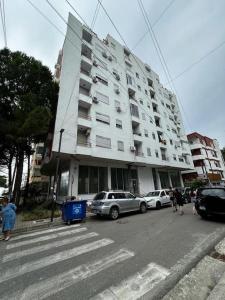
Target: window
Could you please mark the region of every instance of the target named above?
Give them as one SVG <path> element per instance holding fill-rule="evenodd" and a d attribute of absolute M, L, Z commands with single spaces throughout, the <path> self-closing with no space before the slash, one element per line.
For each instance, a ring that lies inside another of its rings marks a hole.
<path fill-rule="evenodd" d="M 159 158 L 159 154 L 158 150 L 155 150 L 155 154 L 157 158 Z"/>
<path fill-rule="evenodd" d="M 117 141 L 118 151 L 124 151 L 124 142 L 122 141 Z"/>
<path fill-rule="evenodd" d="M 161 101 L 161 103 L 164 107 L 165 105 L 164 101 Z"/>
<path fill-rule="evenodd" d="M 144 130 L 144 133 L 145 137 L 148 137 L 148 132 L 145 128 Z"/>
<path fill-rule="evenodd" d="M 160 196 L 163 197 L 161 196 L 166 196 L 165 192 L 163 191 L 162 191 Z"/>
<path fill-rule="evenodd" d="M 105 78 L 100 75 L 96 75 L 97 80 L 101 83 L 107 86 L 108 86 L 108 82 L 106 78 Z"/>
<path fill-rule="evenodd" d="M 98 66 L 99 66 L 104 69 L 107 70 L 107 64 L 100 59 L 96 57 L 95 56 L 95 60 L 97 61 Z"/>
<path fill-rule="evenodd" d="M 143 82 L 146 83 L 146 80 L 144 76 L 143 78 Z"/>
<path fill-rule="evenodd" d="M 112 58 L 115 63 L 117 63 L 117 58 L 113 55 L 112 54 Z"/>
<path fill-rule="evenodd" d="M 141 91 L 141 87 L 139 85 L 137 86 L 139 91 Z"/>
<path fill-rule="evenodd" d="M 143 104 L 143 100 L 140 99 L 140 104 L 144 105 Z"/>
<path fill-rule="evenodd" d="M 42 146 L 38 146 L 36 149 L 36 154 L 38 154 L 43 155 L 44 153 L 44 147 Z"/>
<path fill-rule="evenodd" d="M 168 124 L 167 126 L 167 130 L 170 131 L 170 128 Z"/>
<path fill-rule="evenodd" d="M 173 142 L 171 138 L 170 141 L 170 145 L 173 145 Z"/>
<path fill-rule="evenodd" d="M 150 123 L 153 123 L 153 119 L 154 118 L 150 117 Z"/>
<path fill-rule="evenodd" d="M 116 119 L 116 127 L 122 129 L 122 121 L 118 119 Z"/>
<path fill-rule="evenodd" d="M 106 124 L 110 124 L 110 117 L 107 115 L 96 112 L 96 121 L 98 121 Z"/>
<path fill-rule="evenodd" d="M 145 90 L 145 94 L 148 95 L 148 93 L 146 89 Z"/>
<path fill-rule="evenodd" d="M 131 115 L 132 115 L 139 118 L 139 114 L 138 107 L 136 105 L 132 104 L 130 104 Z"/>
<path fill-rule="evenodd" d="M 142 120 L 146 120 L 145 113 L 142 113 Z"/>
<path fill-rule="evenodd" d="M 106 148 L 111 148 L 111 139 L 109 138 L 107 138 L 100 136 L 97 135 L 96 138 L 96 146 Z"/>
<path fill-rule="evenodd" d="M 135 83 L 134 78 L 128 74 L 126 74 L 127 82 L 127 84 L 133 85 L 134 87 Z"/>
<path fill-rule="evenodd" d="M 114 190 L 129 190 L 129 188 L 128 169 L 116 168 L 111 168 L 111 188 Z M 137 171 L 132 169 L 130 172 L 130 176 L 129 177 L 134 180 L 137 180 Z M 134 192 L 136 192 L 135 190 Z"/>
<path fill-rule="evenodd" d="M 139 74 L 137 72 L 136 74 L 136 78 L 139 78 Z"/>
<path fill-rule="evenodd" d="M 116 45 L 112 42 L 110 42 L 112 48 L 115 49 L 116 49 Z"/>
<path fill-rule="evenodd" d="M 151 149 L 149 148 L 147 148 L 147 155 L 150 156 L 151 156 Z"/>
<path fill-rule="evenodd" d="M 152 137 L 155 141 L 156 138 L 155 133 L 152 133 Z"/>
<path fill-rule="evenodd" d="M 109 97 L 99 92 L 96 92 L 96 96 L 98 100 L 106 104 L 109 104 Z"/>
<path fill-rule="evenodd" d="M 107 190 L 108 188 L 108 169 L 105 167 L 99 167 L 83 166 L 79 166 L 78 188 L 78 193 L 81 194 L 97 193 L 103 190 Z M 101 193 L 101 194 L 96 195 L 96 200 L 100 200 L 105 198 L 105 193 Z"/>
<path fill-rule="evenodd" d="M 173 128 L 172 127 L 172 132 L 176 134 L 177 134 L 176 130 Z"/>
<path fill-rule="evenodd" d="M 177 159 L 175 154 L 173 154 L 173 160 L 176 161 Z"/>
<path fill-rule="evenodd" d="M 147 103 L 147 106 L 150 110 L 150 103 Z"/>

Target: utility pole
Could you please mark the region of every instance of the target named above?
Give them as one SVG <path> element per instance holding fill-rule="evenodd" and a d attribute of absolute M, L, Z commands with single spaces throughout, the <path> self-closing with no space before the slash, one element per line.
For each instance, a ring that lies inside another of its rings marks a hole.
<path fill-rule="evenodd" d="M 59 145 L 56 160 L 57 158 L 56 170 L 55 174 L 53 190 L 52 201 L 51 219 L 51 222 L 53 222 L 54 213 L 55 203 L 57 202 L 58 194 L 58 175 L 60 159 L 60 153 L 61 147 L 62 135 L 64 131 L 64 129 L 61 129 L 60 132 Z"/>

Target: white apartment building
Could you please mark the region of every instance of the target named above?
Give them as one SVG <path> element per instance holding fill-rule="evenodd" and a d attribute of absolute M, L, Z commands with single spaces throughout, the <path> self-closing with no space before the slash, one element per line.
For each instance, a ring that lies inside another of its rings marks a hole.
<path fill-rule="evenodd" d="M 54 155 L 58 151 L 60 129 L 64 129 L 61 146 L 61 173 L 60 196 L 71 195 L 78 195 L 85 199 L 90 199 L 98 191 L 111 189 L 118 190 L 128 190 L 138 193 L 143 194 L 156 189 L 183 185 L 181 171 L 193 168 L 189 147 L 176 97 L 160 83 L 159 77 L 149 66 L 133 55 L 130 51 L 109 35 L 102 41 L 91 30 L 80 23 L 73 15 L 69 14 L 67 33 L 63 48 L 60 54 L 61 66 L 57 65 L 57 69 L 60 70 L 60 89 L 52 150 Z"/>
<path fill-rule="evenodd" d="M 190 181 L 194 179 L 205 179 L 209 180 L 213 184 L 218 184 L 225 180 L 225 166 L 221 151 L 220 150 L 218 141 L 202 135 L 196 132 L 187 135 L 187 137 L 189 142 L 192 155 L 192 158 L 195 170 L 191 171 L 186 171 L 182 172 L 182 174 L 184 181 Z"/>

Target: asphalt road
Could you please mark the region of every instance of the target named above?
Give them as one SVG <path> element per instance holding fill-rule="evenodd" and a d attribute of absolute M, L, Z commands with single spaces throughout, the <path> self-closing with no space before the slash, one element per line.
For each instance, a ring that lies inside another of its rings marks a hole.
<path fill-rule="evenodd" d="M 1 264 L 0 269 L 0 299 L 71 299 L 82 300 L 91 298 L 98 299 L 137 299 L 169 274 L 169 270 L 180 259 L 218 228 L 224 226 L 225 222 L 206 221 L 192 214 L 191 205 L 185 205 L 183 217 L 173 212 L 171 208 L 165 208 L 158 211 L 152 210 L 145 214 L 128 214 L 115 221 L 92 217 L 84 223 L 47 229 L 18 236 L 8 242 L 0 241 L 0 247 Z"/>

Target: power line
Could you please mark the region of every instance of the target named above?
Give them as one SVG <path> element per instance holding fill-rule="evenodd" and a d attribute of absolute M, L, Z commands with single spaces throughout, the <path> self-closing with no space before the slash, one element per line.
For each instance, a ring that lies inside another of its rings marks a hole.
<path fill-rule="evenodd" d="M 142 0 L 138 0 L 138 3 L 144 17 L 149 33 L 151 37 L 156 50 L 165 73 L 165 74 L 167 78 L 167 81 L 169 77 L 169 84 L 172 84 L 173 88 L 172 88 L 174 91 L 176 95 L 182 110 L 188 126 L 191 131 L 191 127 L 189 122 L 187 118 L 181 101 L 173 81 L 167 64 L 161 49 L 158 41 L 155 34 L 151 24 L 149 20 L 149 18 L 143 5 Z"/>
<path fill-rule="evenodd" d="M 7 38 L 6 29 L 5 14 L 5 5 L 4 0 L 0 0 L 0 7 L 1 19 L 3 32 L 4 40 L 5 47 L 7 47 Z"/>
<path fill-rule="evenodd" d="M 195 66 L 197 65 L 209 56 L 225 45 L 225 40 L 223 41 L 218 45 L 212 49 L 200 58 L 194 62 L 190 65 L 177 75 L 171 79 L 173 80 L 171 81 L 174 81 L 181 77 L 184 74 L 189 71 Z M 168 82 L 164 85 L 168 85 L 170 83 Z"/>
<path fill-rule="evenodd" d="M 91 24 L 91 25 L 92 31 L 96 22 L 97 18 L 100 8 L 99 2 L 97 2 L 96 8 L 94 14 Z M 102 0 L 101 1 L 102 3 Z"/>
<path fill-rule="evenodd" d="M 57 12 L 57 15 L 60 16 L 60 17 L 74 33 L 82 42 L 82 39 L 80 37 L 74 30 L 66 21 L 60 14 L 55 8 L 54 11 Z M 138 103 L 137 104 L 141 109 L 141 110 L 145 111 L 147 116 L 148 115 L 151 119 L 153 117 L 148 113 L 150 112 L 146 112 L 147 111 Z M 118 84 L 124 89 L 126 96 L 127 94 L 127 88 L 125 88 L 119 81 Z M 76 48 L 77 49 L 76 50 L 80 52 L 80 48 L 79 50 L 78 47 L 75 47 L 75 46 L 72 42 L 71 44 Z M 112 74 L 109 70 L 108 71 L 107 69 L 108 73 L 110 73 L 110 77 L 112 76 L 114 78 L 113 72 Z M 68 105 L 68 107 L 72 98 L 72 96 L 71 96 L 69 101 Z M 71 92 L 71 95 L 73 94 L 74 88 L 73 88 Z M 108 48 L 107 47 L 107 51 L 109 51 L 111 55 L 112 54 Z M 64 121 L 65 119 L 66 113 L 64 116 Z M 170 138 L 167 134 L 166 132 L 165 134 Z M 127 71 L 124 68 L 125 72 Z M 104 47 L 106 48 L 105 44 Z M 45 1 L 49 2 L 47 0 Z M 147 96 L 145 95 L 144 95 L 145 97 Z M 52 7 L 51 4 L 50 6 Z M 39 9 L 38 11 L 40 12 Z M 53 26 L 52 22 L 51 23 Z M 75 82 L 76 84 L 76 79 Z M 104 72 L 103 73 L 104 75 Z"/>
<path fill-rule="evenodd" d="M 176 0 L 173 0 L 169 2 L 169 3 L 161 13 L 159 16 L 152 25 L 153 29 L 155 27 L 153 26 L 157 26 L 156 25 L 166 12 Z M 148 29 L 140 38 L 135 44 L 132 48 L 132 51 L 138 46 L 148 33 Z"/>
<path fill-rule="evenodd" d="M 68 0 L 65 0 L 72 9 L 77 15 L 86 26 L 88 27 L 87 23 L 86 22 L 83 18 L 74 7 Z M 50 4 L 48 0 L 46 0 L 51 7 L 55 10 L 56 13 L 56 9 L 54 9 L 55 8 L 51 5 L 53 4 Z M 58 12 L 57 14 L 59 15 Z"/>

